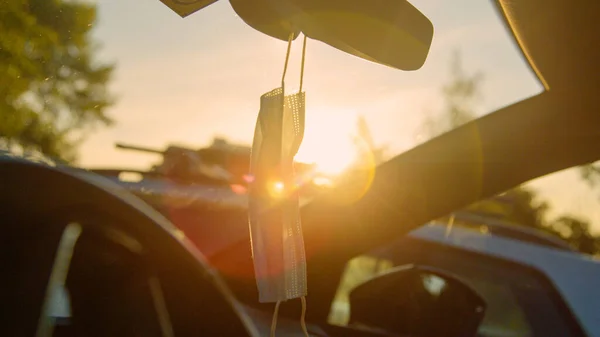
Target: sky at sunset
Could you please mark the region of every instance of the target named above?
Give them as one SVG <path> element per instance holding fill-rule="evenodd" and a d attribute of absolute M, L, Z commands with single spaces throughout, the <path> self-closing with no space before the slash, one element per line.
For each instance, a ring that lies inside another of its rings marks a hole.
<path fill-rule="evenodd" d="M 156 161 L 157 157 L 114 149 L 115 141 L 163 148 L 169 143 L 179 143 L 197 148 L 209 144 L 214 136 L 222 136 L 235 142 L 250 143 L 259 106 L 259 95 L 279 86 L 287 44 L 256 32 L 237 17 L 227 1 L 223 0 L 183 20 L 158 0 L 98 0 L 99 20 L 94 33 L 100 44 L 100 61 L 117 63 L 111 89 L 119 100 L 109 113 L 117 123 L 113 127 L 96 131 L 88 137 L 81 149 L 80 164 L 87 167 L 112 166 L 143 168 Z M 317 41 L 308 40 L 304 85 L 307 97 L 306 136 L 298 159 L 317 162 L 329 160 L 336 151 L 349 151 L 358 115 L 365 115 L 377 144 L 389 146 L 392 154 L 398 154 L 416 145 L 421 139 L 420 131 L 426 113 L 436 113 L 441 109 L 440 88 L 448 78 L 448 65 L 453 51 L 459 49 L 463 57 L 464 68 L 469 72 L 482 71 L 485 77 L 478 113 L 484 114 L 539 93 L 541 87 L 526 66 L 499 20 L 491 1 L 471 0 L 442 1 L 438 0 L 412 0 L 412 4 L 424 13 L 434 24 L 435 34 L 428 59 L 420 70 L 412 72 L 399 71 L 356 58 Z M 563 172 L 532 183 L 558 212 L 575 213 L 595 223 L 600 231 L 600 214 L 597 195 L 582 183 L 575 172 Z M 298 90 L 301 39 L 297 39 L 293 46 L 285 89 Z"/>

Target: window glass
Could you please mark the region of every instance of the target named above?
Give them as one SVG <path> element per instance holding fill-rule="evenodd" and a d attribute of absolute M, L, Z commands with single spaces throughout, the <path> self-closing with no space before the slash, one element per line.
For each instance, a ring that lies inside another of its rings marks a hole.
<path fill-rule="evenodd" d="M 508 266 L 502 261 L 494 263 L 494 259 L 481 259 L 478 255 L 464 252 L 453 254 L 443 250 L 437 250 L 430 244 L 405 240 L 397 243 L 389 249 L 390 255 L 386 255 L 379 250 L 376 256 L 385 256 L 376 258 L 368 255 L 356 257 L 348 262 L 330 311 L 328 322 L 333 325 L 346 326 L 352 309 L 349 303 L 349 294 L 353 289 L 388 269 L 410 263 L 423 264 L 449 272 L 459 277 L 483 297 L 487 303 L 487 310 L 478 332 L 480 337 L 488 337 L 569 336 L 570 332 L 549 294 L 549 290 L 531 276 L 530 272 Z M 413 255 L 419 251 L 410 245 L 418 245 L 428 250 L 427 254 Z"/>
<path fill-rule="evenodd" d="M 544 245 L 555 249 L 570 250 L 597 257 L 600 255 L 600 162 L 592 164 L 573 167 L 537 178 L 503 192 L 493 197 L 473 203 L 464 209 L 456 211 L 437 220 L 438 222 L 489 231 L 490 233 L 526 242 Z"/>
<path fill-rule="evenodd" d="M 522 308 L 518 304 L 517 300 L 508 285 L 501 282 L 494 282 L 493 280 L 472 278 L 468 280 L 470 285 L 484 298 L 489 305 L 479 330 L 480 336 L 491 337 L 525 337 L 532 336 L 532 332 Z"/>
<path fill-rule="evenodd" d="M 357 257 L 349 261 L 341 278 L 340 284 L 334 300 L 332 306 L 328 320 L 330 324 L 339 325 L 347 325 L 350 314 L 349 293 L 356 287 L 371 279 L 377 275 L 393 267 L 393 262 L 389 260 L 376 258 L 366 255 Z"/>
<path fill-rule="evenodd" d="M 538 215 L 541 227 L 552 232 L 566 240 L 572 247 L 583 253 L 597 256 L 600 252 L 600 167 L 600 162 L 593 164 L 570 168 L 535 179 L 521 186 L 530 191 L 534 199 L 534 203 L 543 207 L 538 207 Z"/>
<path fill-rule="evenodd" d="M 40 226 L 40 222 L 32 218 L 30 213 L 17 210 L 3 208 L 0 210 L 2 221 L 2 243 L 0 247 L 0 272 L 2 276 L 0 280 L 0 286 L 2 305 L 5 309 L 2 314 L 2 323 L 0 327 L 0 336 L 34 336 L 41 312 L 41 308 L 46 298 L 46 290 L 54 262 L 54 256 L 61 238 L 63 226 Z"/>
<path fill-rule="evenodd" d="M 155 291 L 158 285 L 140 256 L 121 245 L 102 237 L 97 233 L 83 232 L 80 236 L 75 235 L 69 240 L 63 240 L 57 256 L 48 289 L 48 302 L 46 306 L 46 320 L 41 320 L 41 325 L 48 322 L 54 337 L 78 335 L 78 336 L 117 337 L 153 336 L 160 337 L 164 336 L 165 325 L 170 323 L 159 320 L 159 300 L 160 292 Z"/>
<path fill-rule="evenodd" d="M 533 331 L 523 307 L 519 303 L 517 295 L 513 289 L 521 285 L 533 282 L 527 276 L 514 271 L 515 277 L 508 279 L 500 276 L 505 269 L 498 265 L 485 265 L 484 261 L 469 260 L 462 262 L 460 256 L 435 256 L 432 260 L 432 264 L 456 274 L 465 282 L 479 293 L 485 300 L 487 304 L 487 310 L 479 330 L 480 337 L 525 337 L 534 336 Z M 531 292 L 530 296 L 538 296 L 537 292 Z"/>
<path fill-rule="evenodd" d="M 438 220 L 443 223 L 481 231 L 482 235 L 497 235 L 533 244 L 542 245 L 550 249 L 571 250 L 597 258 L 600 254 L 600 167 L 599 163 L 570 168 L 535 179 L 488 199 L 477 202 Z M 568 328 L 546 289 L 529 277 L 520 275 L 518 269 L 511 270 L 492 264 L 487 266 L 476 261 L 463 261 L 407 240 L 389 247 L 382 247 L 372 254 L 357 257 L 348 262 L 330 312 L 329 323 L 336 325 L 346 325 L 350 312 L 348 293 L 357 286 L 372 278 L 385 269 L 377 269 L 377 265 L 390 267 L 412 263 L 433 264 L 460 275 L 485 298 L 489 305 L 479 333 L 486 337 L 535 336 L 553 334 L 558 336 L 570 334 Z M 547 328 L 540 334 L 541 322 L 549 322 L 555 329 Z M 372 257 L 393 256 L 393 261 Z M 505 277 L 510 274 L 517 275 L 510 280 Z"/>

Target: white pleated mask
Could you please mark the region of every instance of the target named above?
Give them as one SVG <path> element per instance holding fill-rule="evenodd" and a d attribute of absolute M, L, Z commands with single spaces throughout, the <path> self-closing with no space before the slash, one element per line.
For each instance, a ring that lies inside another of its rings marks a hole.
<path fill-rule="evenodd" d="M 299 93 L 285 96 L 282 78 L 282 86 L 262 95 L 260 101 L 260 109 L 256 124 L 252 148 L 250 172 L 253 178 L 250 187 L 249 217 L 252 253 L 256 279 L 259 295 L 259 302 L 278 302 L 306 296 L 307 290 L 305 250 L 301 226 L 298 188 L 294 175 L 294 157 L 298 151 L 304 135 L 305 113 L 305 96 L 301 84 Z M 290 48 L 288 44 L 288 53 L 283 77 L 285 77 Z"/>

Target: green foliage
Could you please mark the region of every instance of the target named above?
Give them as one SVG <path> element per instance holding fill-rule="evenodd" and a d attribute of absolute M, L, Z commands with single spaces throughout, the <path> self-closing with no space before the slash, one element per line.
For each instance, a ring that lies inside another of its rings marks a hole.
<path fill-rule="evenodd" d="M 476 118 L 476 113 L 474 107 L 475 103 L 477 103 L 481 96 L 480 89 L 481 84 L 484 78 L 482 73 L 478 72 L 471 75 L 467 74 L 463 68 L 459 52 L 454 51 L 450 64 L 450 80 L 442 89 L 442 96 L 444 100 L 443 116 L 428 116 L 425 121 L 424 125 L 425 131 L 431 138 L 458 127 Z"/>
<path fill-rule="evenodd" d="M 354 143 L 357 149 L 358 157 L 360 158 L 359 161 L 364 161 L 365 156 L 369 157 L 366 161 L 372 162 L 376 165 L 380 164 L 384 162 L 386 158 L 387 146 L 377 146 L 373 140 L 371 130 L 365 118 L 361 114 L 357 121 L 357 133 L 354 139 Z"/>
<path fill-rule="evenodd" d="M 573 216 L 566 215 L 560 217 L 552 223 L 552 227 L 568 240 L 574 248 L 583 253 L 590 254 L 597 254 L 600 250 L 600 241 L 598 237 L 592 235 L 589 230 L 589 224 L 585 221 Z"/>
<path fill-rule="evenodd" d="M 94 4 L 62 0 L 4 0 L 0 13 L 0 87 L 0 141 L 10 147 L 19 146 L 26 150 L 36 150 L 50 156 L 68 160 L 74 160 L 77 142 L 74 138 L 76 131 L 84 132 L 97 125 L 109 125 L 112 121 L 104 112 L 113 103 L 105 85 L 112 75 L 113 65 L 98 64 L 93 57 L 95 49 L 90 33 L 96 18 L 96 8 Z"/>
<path fill-rule="evenodd" d="M 442 90 L 445 103 L 445 109 L 448 116 L 448 121 L 451 128 L 457 127 L 474 119 L 476 116 L 473 106 L 480 97 L 480 87 L 483 80 L 483 74 L 479 72 L 472 75 L 467 75 L 463 68 L 460 54 L 456 50 L 451 60 L 451 64 L 450 68 L 452 81 L 445 85 Z"/>
<path fill-rule="evenodd" d="M 600 164 L 596 163 L 594 164 L 590 164 L 582 166 L 580 168 L 581 177 L 588 183 L 590 187 L 596 187 L 600 181 Z"/>

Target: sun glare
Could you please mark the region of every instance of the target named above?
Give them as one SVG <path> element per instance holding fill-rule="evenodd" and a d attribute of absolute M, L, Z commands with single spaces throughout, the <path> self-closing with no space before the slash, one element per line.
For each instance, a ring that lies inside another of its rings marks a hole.
<path fill-rule="evenodd" d="M 328 175 L 338 175 L 342 173 L 347 169 L 348 169 L 354 160 L 354 153 L 345 146 L 323 146 L 310 148 L 307 146 L 305 150 L 306 154 L 298 157 L 299 161 L 316 164 L 317 170 L 319 172 Z"/>
<path fill-rule="evenodd" d="M 285 190 L 285 186 L 283 182 L 279 181 L 276 181 L 269 184 L 268 185 L 268 191 L 272 197 L 279 198 L 283 196 L 284 196 Z"/>
<path fill-rule="evenodd" d="M 317 112 L 314 112 L 313 118 L 307 117 L 304 141 L 296 157 L 297 161 L 316 164 L 318 173 L 334 176 L 341 174 L 353 164 L 357 157 L 357 149 L 353 142 L 352 136 L 355 119 L 354 113 L 338 112 L 334 113 L 328 112 L 321 115 Z"/>

